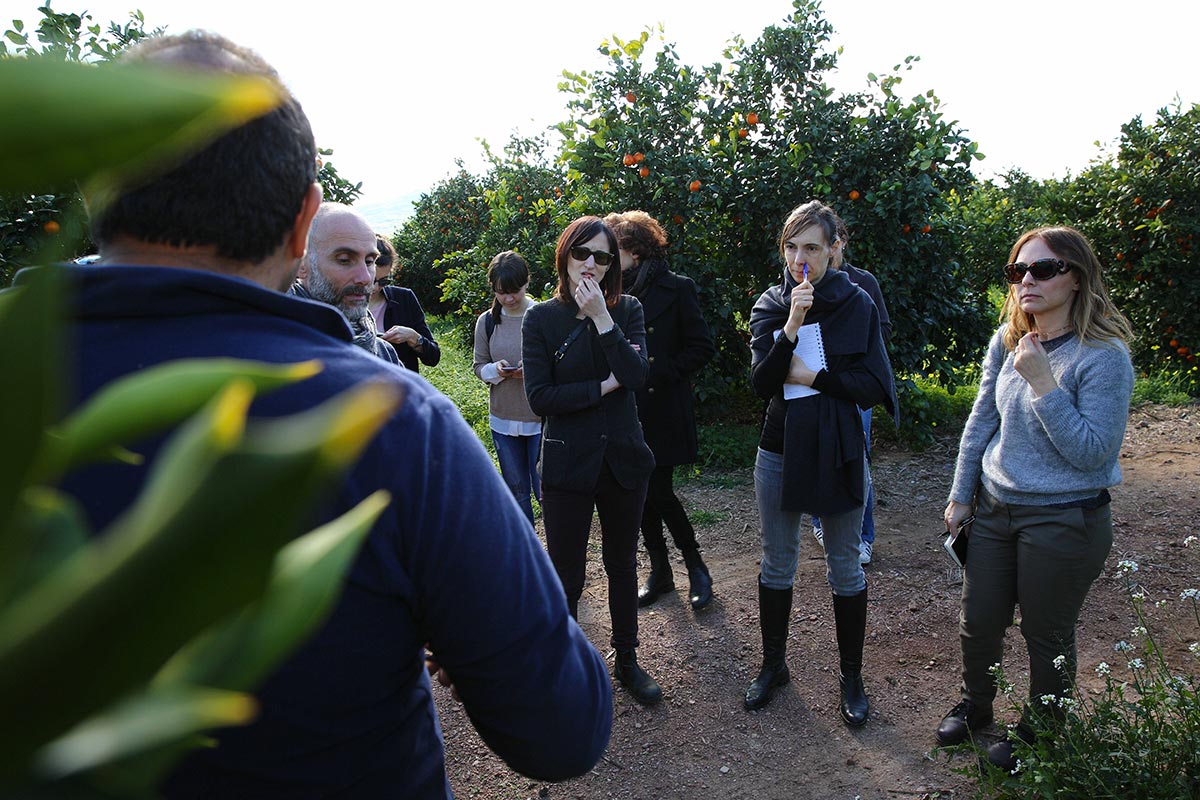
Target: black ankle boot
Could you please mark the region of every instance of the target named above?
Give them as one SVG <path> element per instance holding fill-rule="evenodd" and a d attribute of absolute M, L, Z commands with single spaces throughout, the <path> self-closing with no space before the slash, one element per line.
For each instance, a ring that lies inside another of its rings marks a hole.
<path fill-rule="evenodd" d="M 759 594 L 760 626 L 763 643 L 763 660 L 760 672 L 747 689 L 744 696 L 744 707 L 748 710 L 755 710 L 765 707 L 771 699 L 774 689 L 789 682 L 790 676 L 785 660 L 788 629 L 793 592 L 791 587 L 785 590 L 770 589 L 762 584 L 760 575 L 758 586 Z"/>
<path fill-rule="evenodd" d="M 862 678 L 862 655 L 866 621 L 867 593 L 865 587 L 862 592 L 851 596 L 833 596 L 836 630 L 840 659 L 840 710 L 843 720 L 852 727 L 860 727 L 865 724 L 869 716 L 869 704 Z"/>
<path fill-rule="evenodd" d="M 661 688 L 638 664 L 635 650 L 618 650 L 615 655 L 614 670 L 614 675 L 636 701 L 644 705 L 652 705 L 661 701 L 663 696 Z"/>
<path fill-rule="evenodd" d="M 688 569 L 689 583 L 689 600 L 694 610 L 703 609 L 711 603 L 713 598 L 712 583 L 708 570 L 702 559 L 698 548 L 688 548 L 681 551 Z"/>
<path fill-rule="evenodd" d="M 647 549 L 651 565 L 651 571 L 645 583 L 639 591 L 638 600 L 638 607 L 644 607 L 653 604 L 661 594 L 675 590 L 672 572 L 666 547 L 659 549 Z"/>

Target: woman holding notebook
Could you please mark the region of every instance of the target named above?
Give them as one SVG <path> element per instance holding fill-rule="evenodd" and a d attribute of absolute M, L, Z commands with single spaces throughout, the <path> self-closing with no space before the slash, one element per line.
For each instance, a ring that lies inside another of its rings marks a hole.
<path fill-rule="evenodd" d="M 781 282 L 762 293 L 751 314 L 752 381 L 755 392 L 769 402 L 755 465 L 755 488 L 761 523 L 763 550 L 758 587 L 763 653 L 762 669 L 745 693 L 744 706 L 750 711 L 767 705 L 775 688 L 790 680 L 784 656 L 804 513 L 821 515 L 828 580 L 832 593 L 840 667 L 841 716 L 847 724 L 858 728 L 868 720 L 869 706 L 861 676 L 868 589 L 858 555 L 863 509 L 870 481 L 859 409 L 882 404 L 894 415 L 897 407 L 891 369 L 882 340 L 878 310 L 867 294 L 830 266 L 843 243 L 837 235 L 838 217 L 829 207 L 814 200 L 791 211 L 778 241 L 785 266 Z"/>

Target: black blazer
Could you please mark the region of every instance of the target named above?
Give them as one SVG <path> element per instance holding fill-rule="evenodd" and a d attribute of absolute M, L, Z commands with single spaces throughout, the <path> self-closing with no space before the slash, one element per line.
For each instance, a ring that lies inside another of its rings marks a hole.
<path fill-rule="evenodd" d="M 394 345 L 400 360 L 406 368 L 419 373 L 418 359 L 428 366 L 435 366 L 440 360 L 440 350 L 425 319 L 422 308 L 414 292 L 408 288 L 396 286 L 386 286 L 383 290 L 387 302 L 384 314 L 383 332 L 396 324 L 412 328 L 421 336 L 423 346 L 420 354 L 408 344 Z"/>
<path fill-rule="evenodd" d="M 716 349 L 701 311 L 694 281 L 667 270 L 640 292 L 644 311 L 648 348 L 649 374 L 646 386 L 637 392 L 638 413 L 643 425 L 645 438 L 660 466 L 693 463 L 698 455 L 692 376 L 713 358 Z"/>
<path fill-rule="evenodd" d="M 526 312 L 522 328 L 525 390 L 532 410 L 544 418 L 539 471 L 543 485 L 575 492 L 593 492 L 605 462 L 621 486 L 631 489 L 647 480 L 654 467 L 654 456 L 644 441 L 634 394 L 645 383 L 649 369 L 642 308 L 637 299 L 623 294 L 610 312 L 616 326 L 601 337 L 590 320 L 559 362 L 553 355 L 579 323 L 577 305 L 553 299 L 539 303 Z M 623 386 L 601 397 L 600 383 L 612 372 Z"/>

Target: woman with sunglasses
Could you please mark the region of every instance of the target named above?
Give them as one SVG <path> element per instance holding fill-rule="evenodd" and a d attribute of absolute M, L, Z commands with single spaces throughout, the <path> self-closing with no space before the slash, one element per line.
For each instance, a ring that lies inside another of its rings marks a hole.
<path fill-rule="evenodd" d="M 1075 628 L 1081 606 L 1093 581 L 1100 573 L 1113 540 L 1108 488 L 1121 481 L 1118 456 L 1124 434 L 1134 377 L 1128 348 L 1131 326 L 1113 304 L 1101 277 L 1101 266 L 1086 238 L 1071 227 L 1032 229 L 1017 240 L 1003 273 L 1010 286 L 1001 313 L 1002 324 L 993 336 L 984 361 L 978 395 L 962 434 L 953 485 L 943 519 L 948 531 L 957 531 L 973 514 L 961 601 L 962 699 L 942 720 L 935 734 L 940 745 L 957 745 L 991 722 L 996 688 L 991 666 L 1002 661 L 1004 635 L 1018 603 L 1021 609 L 1021 630 L 1029 653 L 1029 701 L 1013 734 L 1031 743 L 1039 724 L 1061 716 L 1061 703 L 1073 683 L 1076 663 Z M 1005 769 L 1013 769 L 1015 741 L 1006 738 L 988 748 L 989 761 Z"/>
<path fill-rule="evenodd" d="M 752 384 L 757 395 L 768 402 L 753 475 L 763 543 L 758 591 L 763 653 L 762 669 L 744 694 L 746 710 L 762 709 L 770 700 L 774 689 L 790 680 L 785 653 L 804 514 L 821 515 L 827 580 L 831 590 L 839 659 L 840 712 L 844 723 L 856 728 L 866 723 L 870 709 L 862 675 L 868 587 L 860 558 L 861 528 L 870 479 L 860 409 L 882 404 L 894 415 L 897 407 L 891 368 L 882 339 L 879 311 L 867 293 L 852 283 L 845 272 L 832 269 L 843 243 L 837 234 L 838 218 L 828 206 L 813 200 L 792 210 L 784 224 L 778 245 L 785 265 L 781 282 L 760 295 L 751 312 Z"/>
<path fill-rule="evenodd" d="M 434 340 L 417 297 L 412 290 L 396 285 L 395 275 L 399 273 L 395 249 L 387 238 L 377 235 L 376 245 L 379 252 L 375 265 L 375 278 L 368 304 L 381 338 L 390 343 L 395 349 L 402 365 L 415 372 L 419 372 L 418 361 L 433 367 L 440 361 L 440 349 Z"/>
<path fill-rule="evenodd" d="M 585 579 L 588 540 L 594 511 L 598 512 L 602 539 L 602 559 L 607 578 L 616 678 L 640 704 L 655 704 L 663 698 L 660 686 L 638 665 L 636 654 L 638 642 L 636 553 L 640 520 L 654 458 L 644 440 L 634 396 L 649 374 L 643 311 L 638 299 L 622 294 L 618 242 L 611 228 L 599 217 L 583 217 L 572 222 L 559 237 L 555 251 L 558 285 L 553 297 L 532 307 L 525 315 L 522 350 L 526 392 L 532 411 L 544 418 L 540 471 L 543 492 L 542 505 L 548 553 L 563 584 L 571 614 L 576 617 Z"/>
<path fill-rule="evenodd" d="M 531 410 L 524 391 L 521 328 L 525 313 L 533 303 L 527 295 L 530 277 L 528 265 L 523 257 L 512 251 L 504 251 L 493 258 L 486 274 L 494 296 L 492 307 L 478 318 L 475 328 L 473 369 L 476 376 L 489 385 L 489 413 L 492 436 L 503 478 L 532 525 L 534 521 L 531 495 L 541 501 L 541 489 L 536 467 L 541 438 L 541 418 Z"/>

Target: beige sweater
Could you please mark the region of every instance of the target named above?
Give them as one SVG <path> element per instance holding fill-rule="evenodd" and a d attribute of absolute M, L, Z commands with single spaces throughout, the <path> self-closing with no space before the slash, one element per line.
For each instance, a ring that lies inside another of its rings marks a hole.
<path fill-rule="evenodd" d="M 486 381 L 483 372 L 484 367 L 504 359 L 511 365 L 518 365 L 522 359 L 521 328 L 525 313 L 516 316 L 502 315 L 501 324 L 497 324 L 489 340 L 486 331 L 486 317 L 491 314 L 490 310 L 479 316 L 475 328 L 473 369 L 476 376 Z M 540 422 L 541 418 L 532 412 L 526 397 L 523 379 L 503 377 L 498 384 L 488 381 L 490 386 L 489 409 L 491 414 L 500 419 L 524 422 Z"/>

